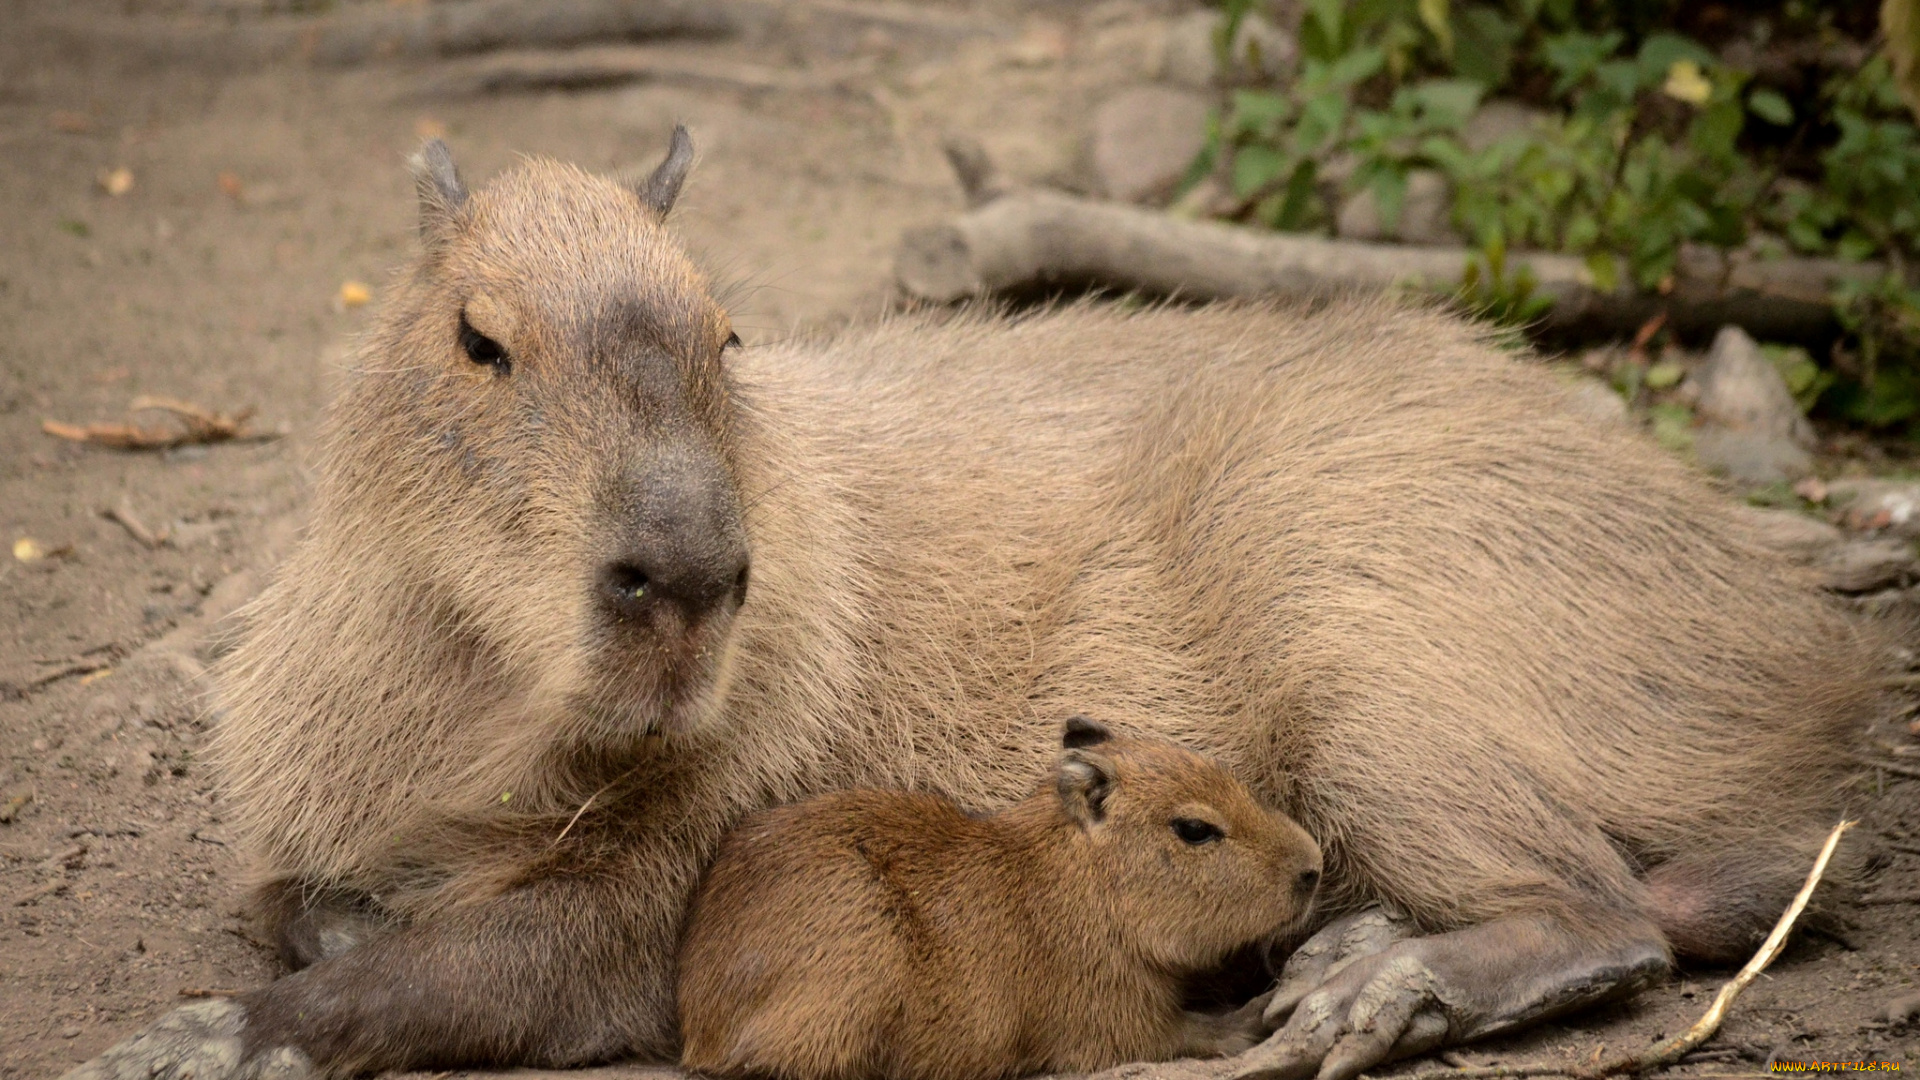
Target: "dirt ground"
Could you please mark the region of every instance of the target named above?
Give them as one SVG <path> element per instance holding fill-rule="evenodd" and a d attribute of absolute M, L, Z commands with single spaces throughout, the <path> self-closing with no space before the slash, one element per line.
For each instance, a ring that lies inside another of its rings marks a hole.
<path fill-rule="evenodd" d="M 225 617 L 255 592 L 298 534 L 311 483 L 312 435 L 349 343 L 412 243 L 413 199 L 402 161 L 425 133 L 444 134 L 469 178 L 482 180 L 522 153 L 550 154 L 602 170 L 651 165 L 676 119 L 694 128 L 701 159 L 674 219 L 691 246 L 732 290 L 734 324 L 750 342 L 873 313 L 890 302 L 890 252 L 902 231 L 957 211 L 961 198 L 938 149 L 945 132 L 975 134 L 1016 181 L 1074 185 L 1084 171 L 1086 119 L 1101 96 L 1145 77 L 1158 32 L 1188 7 L 1167 2 L 879 4 L 838 0 L 801 33 L 649 46 L 681 66 L 652 81 L 534 92 L 475 93 L 447 89 L 451 60 L 326 67 L 296 56 L 264 62 L 188 44 L 255 23 L 267 0 L 47 3 L 0 0 L 0 539 L 32 541 L 46 557 L 24 561 L 0 551 L 0 1080 L 54 1077 L 193 995 L 247 988 L 278 972 L 237 911 L 236 863 L 198 747 L 206 725 L 204 667 L 220 651 Z M 1803 941 L 1744 997 L 1697 1073 L 1754 1072 L 1767 1057 L 1920 1064 L 1920 1026 L 1890 1026 L 1875 1015 L 1920 982 L 1920 905 L 1851 907 L 1843 930 Z M 1474 1064 L 1630 1050 L 1685 1028 L 1727 973 L 1700 970 L 1637 999 L 1464 1053 Z M 165 395 L 227 412 L 250 407 L 273 439 L 141 454 L 74 445 L 43 434 L 42 421 L 118 421 L 138 395 Z M 1870 775 L 1855 794 L 1873 894 L 1920 891 L 1920 780 Z M 1119 1073 L 1213 1076 L 1222 1066 L 1190 1063 Z M 105 510 L 119 510 L 163 542 L 151 547 Z M 345 282 L 367 284 L 372 306 L 343 303 Z"/>

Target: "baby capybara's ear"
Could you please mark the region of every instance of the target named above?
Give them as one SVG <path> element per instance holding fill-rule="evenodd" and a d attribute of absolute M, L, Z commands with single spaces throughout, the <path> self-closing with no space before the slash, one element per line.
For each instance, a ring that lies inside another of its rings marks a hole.
<path fill-rule="evenodd" d="M 1066 721 L 1062 741 L 1063 749 L 1077 749 L 1097 745 L 1108 741 L 1112 737 L 1109 728 L 1084 716 L 1073 716 Z"/>
<path fill-rule="evenodd" d="M 1113 760 L 1103 754 L 1084 749 L 1069 749 L 1062 755 L 1056 771 L 1056 789 L 1066 813 L 1084 828 L 1092 828 L 1106 818 L 1105 804 L 1117 780 L 1117 771 Z"/>

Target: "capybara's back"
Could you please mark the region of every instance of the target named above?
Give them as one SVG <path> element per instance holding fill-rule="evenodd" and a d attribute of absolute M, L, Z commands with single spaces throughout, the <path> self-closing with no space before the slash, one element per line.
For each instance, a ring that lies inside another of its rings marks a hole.
<path fill-rule="evenodd" d="M 1181 1008 L 1181 977 L 1215 964 L 1236 947 L 1271 939 L 1301 919 L 1319 882 L 1319 849 L 1296 823 L 1260 805 L 1245 786 L 1223 770 L 1166 740 L 1112 737 L 1102 725 L 1070 720 L 1060 761 L 1039 792 L 994 816 L 970 816 L 941 795 L 862 789 L 833 794 L 756 815 L 728 836 L 698 893 L 680 951 L 678 997 L 685 1067 L 707 1074 L 792 1080 L 988 1080 L 1040 1071 L 1089 1071 L 1124 1062 L 1232 1051 L 1251 1045 L 1258 1013 L 1232 1019 L 1188 1013 Z"/>

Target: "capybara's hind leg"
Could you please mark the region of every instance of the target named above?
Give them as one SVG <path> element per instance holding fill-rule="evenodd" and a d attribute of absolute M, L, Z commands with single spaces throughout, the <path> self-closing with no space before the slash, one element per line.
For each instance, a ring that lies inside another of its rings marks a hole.
<path fill-rule="evenodd" d="M 1655 866 L 1644 875 L 1650 902 L 1649 911 L 1678 959 L 1713 965 L 1731 965 L 1745 962 L 1762 942 L 1804 881 L 1806 867 L 1792 865 L 1777 852 L 1743 854 L 1731 851 L 1721 857 L 1680 859 Z"/>
<path fill-rule="evenodd" d="M 341 954 L 394 927 L 395 923 L 366 895 L 337 889 L 316 889 L 296 880 L 284 879 L 267 884 L 256 891 L 256 909 L 263 928 L 284 963 L 294 971 Z"/>

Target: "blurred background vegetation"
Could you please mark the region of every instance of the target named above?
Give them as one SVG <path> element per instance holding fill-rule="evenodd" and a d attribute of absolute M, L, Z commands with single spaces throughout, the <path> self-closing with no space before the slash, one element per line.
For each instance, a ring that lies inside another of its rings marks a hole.
<path fill-rule="evenodd" d="M 1915 132 L 1917 0 L 1699 2 L 1693 0 L 1306 0 L 1288 6 L 1268 0 L 1226 0 L 1215 43 L 1223 69 L 1243 73 L 1210 122 L 1208 142 L 1185 182 L 1189 192 L 1206 184 L 1205 213 L 1279 230 L 1333 232 L 1344 206 L 1360 199 L 1391 234 L 1414 203 L 1435 204 L 1447 228 L 1482 252 L 1485 271 L 1461 283 L 1466 299 L 1498 318 L 1524 322 L 1546 303 L 1502 270 L 1508 250 L 1550 250 L 1584 256 L 1596 285 L 1666 292 L 1689 245 L 1761 258 L 1825 258 L 1876 263 L 1881 272 L 1832 294 L 1840 335 L 1827 349 L 1773 351 L 1797 398 L 1818 417 L 1886 434 L 1920 437 L 1920 294 L 1913 271 L 1920 248 L 1920 133 Z M 1293 57 L 1261 56 L 1277 39 L 1289 42 Z M 1260 31 L 1278 23 L 1298 28 L 1283 38 Z"/>

